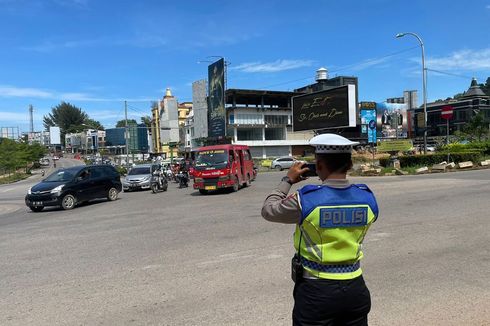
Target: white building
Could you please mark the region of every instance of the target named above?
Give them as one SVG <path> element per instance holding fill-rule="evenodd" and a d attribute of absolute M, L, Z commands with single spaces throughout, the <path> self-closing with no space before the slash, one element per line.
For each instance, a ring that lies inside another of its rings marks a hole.
<path fill-rule="evenodd" d="M 311 152 L 311 148 L 308 144 L 309 139 L 314 136 L 312 132 L 308 132 L 292 133 L 292 118 L 291 97 L 298 94 L 291 92 L 255 90 L 231 89 L 226 91 L 227 134 L 232 137 L 232 143 L 246 145 L 250 147 L 252 156 L 259 158 L 286 156 L 302 156 Z"/>

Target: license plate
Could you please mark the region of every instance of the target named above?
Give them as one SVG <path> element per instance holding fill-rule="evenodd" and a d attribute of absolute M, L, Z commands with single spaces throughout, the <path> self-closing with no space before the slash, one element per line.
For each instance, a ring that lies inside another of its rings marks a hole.
<path fill-rule="evenodd" d="M 43 204 L 43 202 L 39 201 L 35 201 L 31 203 L 35 206 L 42 206 Z"/>
<path fill-rule="evenodd" d="M 205 186 L 205 190 L 216 190 L 216 186 Z"/>

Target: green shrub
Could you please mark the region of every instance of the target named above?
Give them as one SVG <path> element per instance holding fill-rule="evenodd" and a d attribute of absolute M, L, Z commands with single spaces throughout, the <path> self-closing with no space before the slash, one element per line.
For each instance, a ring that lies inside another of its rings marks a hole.
<path fill-rule="evenodd" d="M 438 152 L 431 155 L 424 155 L 404 156 L 398 157 L 401 167 L 424 166 L 430 166 L 447 160 L 447 153 L 442 152 Z M 482 157 L 482 153 L 479 151 L 466 151 L 462 152 L 450 152 L 450 160 L 456 163 L 466 161 L 471 161 L 476 162 Z M 390 158 L 380 158 L 379 161 L 381 166 L 386 167 L 390 164 Z"/>
<path fill-rule="evenodd" d="M 127 169 L 123 166 L 117 166 L 115 167 L 117 171 L 120 175 L 126 175 L 127 173 Z"/>
<path fill-rule="evenodd" d="M 443 146 L 442 149 L 444 151 L 455 152 L 478 151 L 486 155 L 490 155 L 490 141 L 485 141 L 487 142 L 473 142 L 465 144 L 455 143 Z"/>

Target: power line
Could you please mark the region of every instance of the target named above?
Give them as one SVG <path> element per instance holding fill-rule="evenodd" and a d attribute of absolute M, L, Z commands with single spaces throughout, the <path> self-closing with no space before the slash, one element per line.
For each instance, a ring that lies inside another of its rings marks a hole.
<path fill-rule="evenodd" d="M 444 71 L 438 70 L 427 68 L 425 69 L 428 71 L 430 71 L 442 74 L 458 77 L 466 79 L 471 79 L 474 78 L 469 76 L 457 74 Z"/>
<path fill-rule="evenodd" d="M 348 69 L 353 68 L 360 66 L 362 66 L 372 62 L 375 62 L 382 59 L 398 55 L 399 54 L 407 52 L 419 47 L 418 45 L 416 46 L 410 47 L 402 50 L 385 55 L 378 57 L 369 59 L 353 64 L 347 65 L 337 69 L 330 71 L 330 73 L 334 73 Z"/>
<path fill-rule="evenodd" d="M 382 59 L 398 55 L 406 52 L 411 51 L 414 49 L 419 48 L 418 44 L 417 46 L 414 46 L 398 51 L 381 56 L 369 59 L 363 60 L 363 61 L 352 64 L 346 65 L 336 69 L 329 71 L 329 73 L 334 73 L 353 68 L 365 65 L 374 62 L 378 61 Z M 299 81 L 307 80 L 313 78 L 310 76 L 308 77 L 302 78 L 288 81 L 276 84 L 266 86 L 262 86 L 258 88 L 267 88 L 279 86 Z"/>

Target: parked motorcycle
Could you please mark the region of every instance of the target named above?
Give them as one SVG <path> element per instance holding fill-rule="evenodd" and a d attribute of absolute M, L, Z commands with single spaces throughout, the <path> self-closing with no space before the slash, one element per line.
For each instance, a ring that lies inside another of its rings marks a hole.
<path fill-rule="evenodd" d="M 158 171 L 155 171 L 152 176 L 151 180 L 150 187 L 153 193 L 155 193 L 163 191 L 167 191 L 168 185 L 167 179 Z"/>

